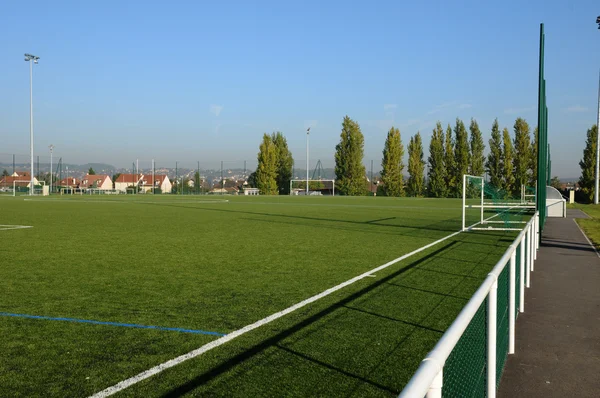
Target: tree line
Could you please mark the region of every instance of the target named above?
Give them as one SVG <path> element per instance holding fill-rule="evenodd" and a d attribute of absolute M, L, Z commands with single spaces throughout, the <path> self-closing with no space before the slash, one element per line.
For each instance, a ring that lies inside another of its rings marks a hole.
<path fill-rule="evenodd" d="M 398 197 L 402 196 L 459 197 L 462 193 L 462 175 L 467 174 L 482 176 L 487 173 L 490 183 L 498 189 L 513 194 L 519 194 L 521 185 L 533 186 L 537 177 L 537 127 L 533 133 L 525 119 L 518 117 L 513 126 L 513 137 L 506 126 L 501 132 L 497 118 L 492 124 L 488 156 L 483 155 L 486 148 L 478 122 L 472 118 L 468 130 L 463 121 L 457 118 L 453 127 L 448 124 L 445 130 L 439 121 L 434 128 L 429 146 L 429 157 L 425 162 L 423 144 L 420 132 L 410 137 L 407 149 L 408 155 L 408 165 L 404 164 L 405 150 L 399 129 L 392 126 L 387 134 L 382 153 L 381 180 L 377 187 L 377 195 Z M 357 122 L 346 115 L 342 122 L 340 140 L 335 149 L 336 191 L 343 195 L 367 195 L 370 186 L 363 161 L 364 155 L 364 137 Z M 264 133 L 258 155 L 258 167 L 249 180 L 250 185 L 257 187 L 262 194 L 289 194 L 293 163 L 293 158 L 281 131 L 269 135 Z M 405 167 L 408 174 L 406 182 L 404 175 Z M 429 168 L 425 174 L 426 164 Z"/>

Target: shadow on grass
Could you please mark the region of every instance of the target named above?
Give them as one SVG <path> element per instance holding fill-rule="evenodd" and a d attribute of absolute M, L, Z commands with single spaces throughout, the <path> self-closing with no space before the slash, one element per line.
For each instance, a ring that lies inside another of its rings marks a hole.
<path fill-rule="evenodd" d="M 448 218 L 440 222 L 436 222 L 428 224 L 416 224 L 414 220 L 407 219 L 405 225 L 380 223 L 383 221 L 394 219 L 397 217 L 392 217 L 378 220 L 358 221 L 343 219 L 336 219 L 315 217 L 295 215 L 245 211 L 219 208 L 195 207 L 173 204 L 147 203 L 147 205 L 154 206 L 181 208 L 189 210 L 191 209 L 203 211 L 226 213 L 240 214 L 257 216 L 276 217 L 312 221 L 326 222 L 359 225 L 379 226 L 388 228 L 407 229 L 413 229 L 429 231 L 456 232 L 460 227 L 460 216 Z M 414 231 L 410 234 L 414 236 Z"/>
<path fill-rule="evenodd" d="M 431 253 L 417 260 L 405 267 L 367 286 L 300 322 L 288 328 L 235 356 L 226 361 L 220 365 L 198 376 L 192 380 L 180 386 L 175 388 L 163 395 L 165 397 L 177 397 L 191 392 L 197 388 L 223 374 L 269 348 L 279 346 L 280 342 L 335 311 L 346 306 L 351 302 L 387 283 L 393 279 L 434 257 L 438 254 L 449 249 L 459 242 L 454 241 L 448 243 Z M 348 374 L 354 378 L 373 385 L 377 384 L 360 376 Z M 424 325 L 414 324 L 415 330 L 420 328 L 432 330 Z M 390 387 L 385 387 L 384 390 L 390 391 Z M 407 336 L 402 340 L 404 341 L 409 337 Z M 427 318 L 427 314 L 423 319 Z M 396 393 L 399 391 L 392 391 Z"/>

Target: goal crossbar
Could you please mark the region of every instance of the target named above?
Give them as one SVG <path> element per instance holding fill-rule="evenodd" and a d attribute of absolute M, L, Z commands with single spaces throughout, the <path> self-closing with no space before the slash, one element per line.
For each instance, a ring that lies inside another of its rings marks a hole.
<path fill-rule="evenodd" d="M 518 210 L 522 211 L 535 209 L 535 202 L 536 196 L 527 194 L 525 185 L 521 185 L 520 198 L 516 199 L 502 200 L 497 203 L 491 202 L 485 198 L 485 178 L 481 176 L 476 176 L 465 174 L 463 178 L 462 213 L 462 230 L 500 230 L 504 231 L 519 230 L 521 228 L 513 228 L 509 224 L 522 224 L 527 223 L 516 220 L 484 220 L 484 209 L 498 210 L 498 214 L 491 218 L 500 216 L 512 210 Z M 478 220 L 478 226 L 466 227 L 466 209 L 479 209 Z M 477 194 L 478 197 L 472 197 L 468 199 L 477 200 L 477 204 L 467 203 L 467 193 L 470 192 L 468 180 L 476 180 L 476 188 L 481 190 Z M 504 227 L 493 226 L 488 224 L 504 224 Z M 533 202 L 529 199 L 534 198 Z"/>

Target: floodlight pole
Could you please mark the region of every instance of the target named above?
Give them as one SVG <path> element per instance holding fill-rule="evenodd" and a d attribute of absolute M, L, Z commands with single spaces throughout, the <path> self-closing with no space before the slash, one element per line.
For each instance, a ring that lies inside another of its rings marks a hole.
<path fill-rule="evenodd" d="M 39 58 L 40 57 L 25 53 L 25 61 L 30 63 L 30 72 L 30 163 L 31 167 L 30 168 L 30 186 L 29 195 L 34 195 L 34 167 L 33 163 L 34 153 L 33 147 L 34 145 L 33 126 L 33 109 L 32 94 L 33 96 L 32 87 L 32 73 L 33 63 L 38 63 Z"/>
<path fill-rule="evenodd" d="M 307 156 L 306 157 L 306 194 L 308 197 L 309 193 L 309 142 L 310 126 L 307 130 L 306 152 Z"/>
<path fill-rule="evenodd" d="M 50 193 L 52 193 L 53 183 L 53 153 L 54 145 L 51 144 L 49 147 L 50 153 L 50 158 L 51 156 L 50 163 Z"/>
<path fill-rule="evenodd" d="M 596 127 L 597 125 L 597 137 L 596 160 L 595 181 L 594 200 L 594 204 L 598 205 L 599 201 L 599 195 L 598 190 L 599 192 L 600 160 L 600 70 L 599 73 L 599 78 L 598 101 L 598 105 L 597 122 Z"/>
<path fill-rule="evenodd" d="M 598 102 L 597 127 L 597 138 L 596 145 L 597 143 L 596 154 L 596 162 L 595 179 L 594 202 L 597 205 L 599 202 L 599 189 L 600 167 L 600 72 L 599 74 L 599 81 Z M 600 16 L 598 16 L 595 22 L 599 25 L 597 29 L 600 29 Z"/>

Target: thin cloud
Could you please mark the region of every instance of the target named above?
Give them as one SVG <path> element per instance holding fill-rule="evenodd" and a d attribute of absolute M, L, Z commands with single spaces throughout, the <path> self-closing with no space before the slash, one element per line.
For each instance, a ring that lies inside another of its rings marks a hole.
<path fill-rule="evenodd" d="M 452 101 L 448 102 L 446 102 L 436 106 L 431 110 L 427 112 L 427 115 L 430 115 L 438 113 L 444 110 L 462 110 L 471 108 L 472 106 L 473 105 L 468 102 Z"/>
<path fill-rule="evenodd" d="M 393 110 L 397 108 L 397 104 L 384 104 L 383 109 L 384 107 L 384 111 L 386 111 Z"/>
<path fill-rule="evenodd" d="M 565 111 L 571 113 L 576 113 L 587 112 L 589 109 L 586 107 L 579 105 L 574 105 L 566 108 Z"/>
<path fill-rule="evenodd" d="M 223 109 L 224 107 L 221 105 L 217 105 L 211 104 L 209 108 L 209 111 L 218 117 Z"/>
<path fill-rule="evenodd" d="M 537 109 L 537 107 L 535 106 L 530 106 L 532 107 L 512 108 L 508 108 L 504 110 L 504 113 L 510 115 L 527 113 L 533 111 Z"/>

